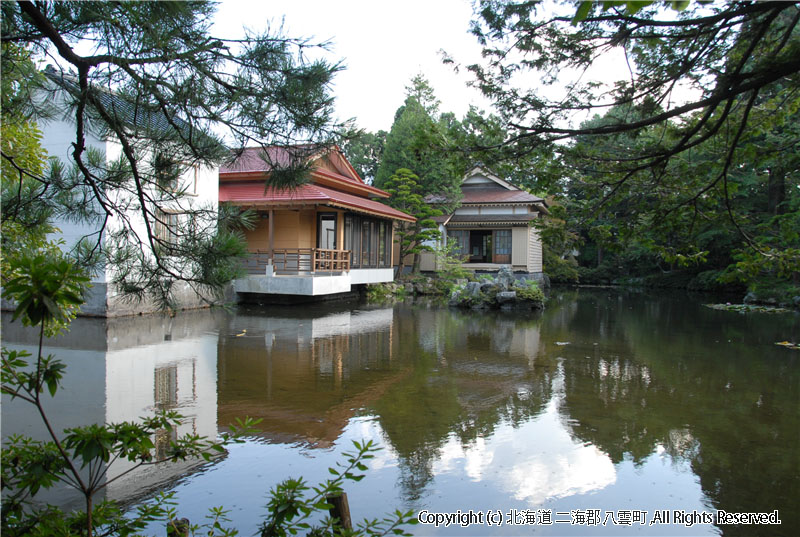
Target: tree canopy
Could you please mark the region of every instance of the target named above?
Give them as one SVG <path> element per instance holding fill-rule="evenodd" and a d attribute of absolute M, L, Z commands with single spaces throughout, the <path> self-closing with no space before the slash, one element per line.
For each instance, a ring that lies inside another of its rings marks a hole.
<path fill-rule="evenodd" d="M 18 166 L 18 192 L 29 193 L 26 202 L 4 207 L 3 221 L 24 219 L 22 208 L 46 205 L 69 208 L 70 218 L 87 221 L 98 229 L 76 253 L 86 263 L 112 263 L 117 266 L 115 281 L 123 291 L 168 299 L 174 282 L 182 280 L 198 287 L 217 287 L 232 275 L 236 265 L 230 261 L 244 250 L 230 230 L 217 230 L 217 211 L 195 206 L 179 205 L 185 218 L 166 239 L 155 230 L 168 224 L 162 209 L 181 203 L 183 192 L 163 188 L 165 172 L 172 176 L 192 167 L 215 165 L 230 155 L 225 143 L 235 147 L 330 143 L 340 126 L 335 123 L 329 86 L 340 65 L 307 58 L 307 50 L 320 45 L 269 29 L 240 39 L 223 39 L 209 33 L 215 6 L 207 2 L 18 2 L 2 3 L 2 27 L 4 90 L 6 73 L 21 72 L 22 59 L 14 50 L 26 50 L 26 61 L 51 64 L 45 82 L 17 93 L 13 101 L 4 102 L 3 114 L 39 120 L 55 117 L 75 123 L 69 163 L 43 171 L 30 168 L 4 151 L 3 163 Z M 113 162 L 94 152 L 86 140 L 90 133 L 119 141 L 122 156 Z M 295 186 L 305 179 L 305 170 L 301 168 L 274 175 L 275 186 Z"/>
<path fill-rule="evenodd" d="M 553 155 L 556 166 L 541 165 L 536 185 L 555 194 L 581 185 L 580 219 L 585 223 L 596 222 L 595 216 L 612 215 L 616 230 L 607 229 L 609 240 L 648 232 L 647 245 L 672 260 L 686 261 L 706 259 L 710 250 L 697 240 L 699 231 L 709 225 L 737 233 L 741 241 L 737 259 L 752 270 L 769 269 L 787 275 L 800 270 L 800 242 L 788 229 L 797 229 L 798 115 L 800 104 L 800 5 L 788 2 L 641 2 L 612 2 L 569 4 L 483 0 L 471 29 L 483 47 L 484 63 L 467 66 L 474 76 L 473 83 L 492 99 L 510 135 L 492 147 L 509 159 L 540 154 Z M 591 79 L 586 73 L 601 55 L 616 52 L 628 68 L 625 78 L 606 85 Z M 757 192 L 767 200 L 759 217 L 743 203 Z M 580 117 L 595 118 L 577 125 Z"/>
<path fill-rule="evenodd" d="M 356 170 L 360 177 L 370 184 L 374 182 L 382 155 L 387 135 L 386 131 L 380 130 L 376 133 L 362 131 L 343 141 L 341 148 L 348 160 Z"/>
<path fill-rule="evenodd" d="M 404 168 L 409 169 L 419 176 L 421 185 L 426 194 L 439 188 L 446 188 L 447 183 L 453 183 L 452 173 L 445 157 L 440 151 L 444 144 L 443 134 L 436 123 L 428 114 L 416 98 L 408 97 L 403 105 L 399 108 L 393 125 L 387 136 L 375 179 L 375 185 L 381 188 L 398 169 Z"/>

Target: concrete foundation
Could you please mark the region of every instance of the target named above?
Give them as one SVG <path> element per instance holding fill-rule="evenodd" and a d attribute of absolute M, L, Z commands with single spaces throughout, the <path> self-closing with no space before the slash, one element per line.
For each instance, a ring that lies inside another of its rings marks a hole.
<path fill-rule="evenodd" d="M 268 270 L 265 275 L 251 275 L 233 281 L 233 288 L 237 294 L 287 295 L 300 296 L 320 296 L 337 295 L 350 292 L 353 286 L 371 283 L 384 283 L 394 280 L 393 268 L 383 268 L 381 269 L 353 269 L 347 272 L 329 274 L 323 273 L 291 275 L 274 275 Z"/>

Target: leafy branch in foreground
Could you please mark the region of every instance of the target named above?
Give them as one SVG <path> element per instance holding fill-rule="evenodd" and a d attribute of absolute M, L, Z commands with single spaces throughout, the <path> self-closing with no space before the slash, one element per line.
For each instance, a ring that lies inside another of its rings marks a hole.
<path fill-rule="evenodd" d="M 89 280 L 78 267 L 58 254 L 24 252 L 9 262 L 15 276 L 3 288 L 4 297 L 17 303 L 13 318 L 21 320 L 25 325 L 39 328 L 38 350 L 34 358 L 29 352 L 2 349 L 2 393 L 30 404 L 36 408 L 49 437 L 46 443 L 17 436 L 10 439 L 2 450 L 2 530 L 5 535 L 24 535 L 36 526 L 41 532 L 54 518 L 55 509 L 49 506 L 44 509 L 29 508 L 30 501 L 39 490 L 50 488 L 61 482 L 79 491 L 85 501 L 85 518 L 58 521 L 71 527 L 77 524 L 90 537 L 95 534 L 95 524 L 99 523 L 104 532 L 116 524 L 108 518 L 115 508 L 104 502 L 95 507 L 94 496 L 115 481 L 143 466 L 201 457 L 208 460 L 213 453 L 224 452 L 224 446 L 253 431 L 254 421 L 246 419 L 215 442 L 195 435 L 186 435 L 172 442 L 163 456 L 158 456 L 153 438 L 158 432 L 173 432 L 181 422 L 181 416 L 174 412 L 164 412 L 136 423 L 95 424 L 65 430 L 62 437 L 57 433 L 44 409 L 43 398 L 45 390 L 53 397 L 59 388 L 66 366 L 53 356 L 43 354 L 44 338 L 66 330 L 82 300 L 82 294 Z M 128 460 L 134 465 L 112 478 L 107 478 L 108 469 L 116 460 Z"/>
<path fill-rule="evenodd" d="M 333 477 L 316 486 L 311 487 L 302 479 L 289 479 L 276 486 L 270 493 L 270 500 L 267 506 L 269 515 L 260 528 L 260 537 L 285 537 L 303 531 L 310 535 L 366 535 L 370 536 L 397 535 L 409 535 L 400 526 L 417 523 L 412 511 L 403 512 L 396 510 L 392 516 L 381 519 L 363 520 L 356 528 L 349 530 L 342 528 L 338 519 L 327 516 L 315 522 L 313 516 L 333 508 L 328 499 L 343 493 L 342 486 L 345 481 L 362 481 L 368 468 L 363 462 L 374 457 L 373 453 L 379 450 L 371 440 L 363 443 L 353 441 L 355 452 L 344 452 L 346 464 L 337 463 L 337 468 L 328 468 Z"/>

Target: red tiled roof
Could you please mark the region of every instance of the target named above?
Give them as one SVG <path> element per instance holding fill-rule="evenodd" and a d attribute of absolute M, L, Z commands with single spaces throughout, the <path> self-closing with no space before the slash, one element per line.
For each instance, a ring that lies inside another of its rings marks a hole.
<path fill-rule="evenodd" d="M 244 148 L 234 161 L 220 166 L 220 173 L 268 172 L 277 167 L 287 167 L 298 160 L 303 162 L 319 152 L 319 148 L 315 145 L 308 144 L 286 147 L 271 146 L 264 148 L 258 147 Z"/>
<path fill-rule="evenodd" d="M 293 163 L 298 164 L 307 163 L 308 159 L 313 159 L 310 171 L 316 177 L 328 182 L 332 182 L 350 186 L 358 194 L 388 198 L 389 194 L 382 190 L 367 184 L 361 179 L 341 152 L 336 148 L 329 151 L 331 155 L 338 155 L 341 160 L 340 164 L 346 167 L 351 171 L 352 175 L 347 175 L 326 169 L 320 166 L 314 166 L 313 162 L 323 156 L 322 150 L 317 146 L 308 144 L 288 147 L 246 148 L 241 150 L 241 154 L 233 161 L 220 167 L 220 179 L 235 180 L 242 179 L 246 177 L 257 179 L 268 176 L 271 171 L 276 168 L 286 168 Z"/>
<path fill-rule="evenodd" d="M 541 203 L 543 199 L 522 190 L 509 190 L 497 188 L 462 188 L 463 195 L 462 204 L 479 203 Z"/>
<path fill-rule="evenodd" d="M 323 177 L 339 180 L 347 181 L 355 184 L 359 187 L 358 189 L 368 194 L 366 195 L 373 195 L 386 198 L 391 197 L 388 193 L 378 188 L 342 175 L 333 173 L 327 170 L 321 169 L 313 169 L 313 173 Z"/>
<path fill-rule="evenodd" d="M 338 191 L 315 184 L 305 184 L 293 190 L 268 188 L 262 182 L 242 182 L 240 183 L 224 183 L 220 185 L 219 196 L 219 202 L 229 202 L 239 205 L 280 205 L 309 203 L 314 204 L 331 205 L 405 221 L 415 221 L 414 217 L 376 201 Z"/>

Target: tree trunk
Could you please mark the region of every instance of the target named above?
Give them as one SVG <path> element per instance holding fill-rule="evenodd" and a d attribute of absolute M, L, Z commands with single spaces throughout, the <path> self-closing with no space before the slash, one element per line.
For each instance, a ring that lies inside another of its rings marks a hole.
<path fill-rule="evenodd" d="M 92 493 L 89 491 L 83 491 L 85 495 L 86 512 L 87 520 L 86 532 L 87 537 L 93 537 L 93 508 Z"/>
<path fill-rule="evenodd" d="M 767 210 L 769 214 L 776 215 L 783 214 L 784 210 L 782 205 L 785 200 L 786 191 L 785 178 L 785 174 L 781 168 L 770 168 L 768 171 L 768 181 L 767 185 L 768 201 L 768 205 Z"/>

